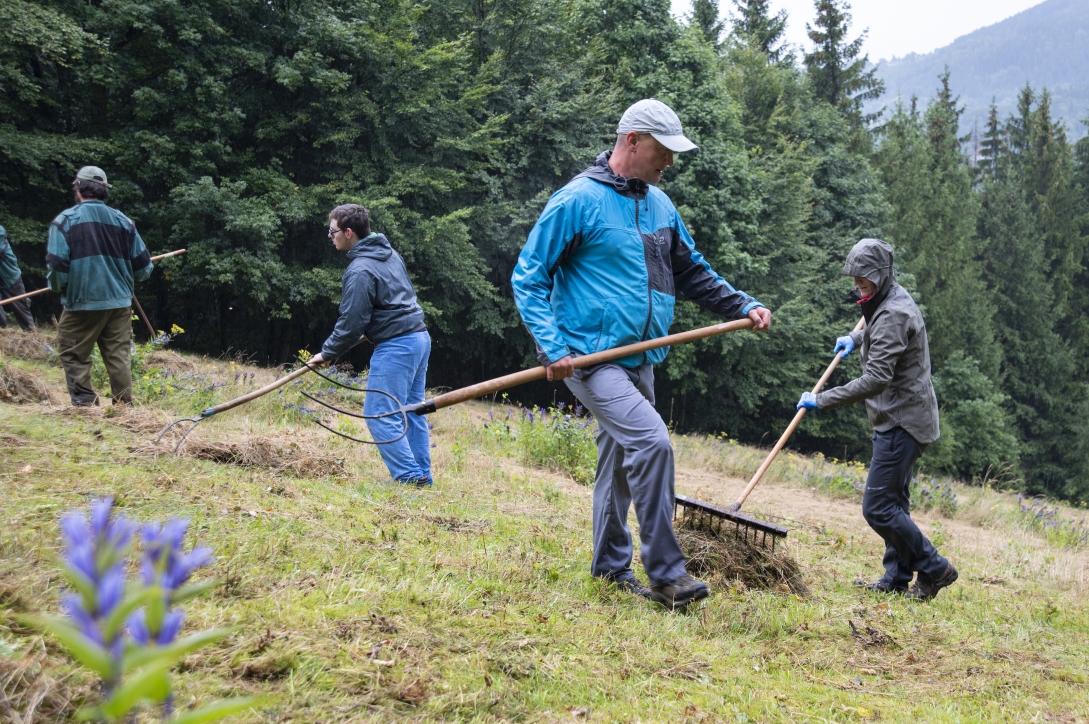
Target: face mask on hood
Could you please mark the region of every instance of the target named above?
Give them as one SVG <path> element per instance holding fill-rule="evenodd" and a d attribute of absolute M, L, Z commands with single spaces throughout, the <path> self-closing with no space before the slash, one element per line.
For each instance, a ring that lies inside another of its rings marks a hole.
<path fill-rule="evenodd" d="M 865 301 L 860 298 L 857 288 L 852 290 L 851 297 L 853 301 L 860 302 L 865 316 L 868 322 L 872 314 L 884 300 L 895 284 L 893 269 L 894 253 L 892 247 L 886 242 L 876 239 L 863 239 L 854 246 L 849 254 L 842 271 L 842 276 L 855 277 L 862 277 L 872 282 L 876 288 L 875 294 Z"/>

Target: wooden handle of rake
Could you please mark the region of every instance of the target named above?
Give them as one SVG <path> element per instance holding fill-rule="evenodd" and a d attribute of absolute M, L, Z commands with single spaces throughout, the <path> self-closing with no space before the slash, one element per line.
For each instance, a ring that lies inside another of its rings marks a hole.
<path fill-rule="evenodd" d="M 805 407 L 798 409 L 793 419 L 761 465 L 755 473 L 737 500 L 730 508 L 733 512 L 738 510 L 761 479 L 802 419 L 807 411 Z M 812 394 L 817 394 L 824 386 L 842 359 L 841 353 L 837 352 L 822 376 L 812 390 Z M 865 326 L 864 316 L 858 323 L 853 331 L 857 332 Z"/>
<path fill-rule="evenodd" d="M 694 341 L 752 327 L 754 323 L 752 319 L 745 318 L 624 346 L 575 358 L 572 363 L 576 369 L 584 368 L 662 347 Z M 545 367 L 541 366 L 508 375 L 449 392 L 413 405 L 405 406 L 405 410 L 420 415 L 428 414 L 437 410 L 529 382 L 547 378 Z"/>
<path fill-rule="evenodd" d="M 12 297 L 4 300 L 0 300 L 0 306 L 15 302 L 24 299 L 43 294 L 51 290 L 48 286 L 37 290 Z M 151 257 L 151 261 L 158 261 L 170 257 L 176 256 L 185 253 L 187 249 L 182 249 Z M 153 331 L 151 336 L 154 336 Z"/>

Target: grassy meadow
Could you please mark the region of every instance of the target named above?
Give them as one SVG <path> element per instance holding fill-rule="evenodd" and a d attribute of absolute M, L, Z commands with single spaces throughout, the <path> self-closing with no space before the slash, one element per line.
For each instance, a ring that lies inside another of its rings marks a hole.
<path fill-rule="evenodd" d="M 749 512 L 783 517 L 791 531 L 786 545 L 803 570 L 809 596 L 757 589 L 722 577 L 711 578 L 712 597 L 683 613 L 671 613 L 603 585 L 589 576 L 591 488 L 586 484 L 588 427 L 578 417 L 527 420 L 525 411 L 500 402 L 467 404 L 432 415 L 436 486 L 427 491 L 391 484 L 375 449 L 333 436 L 312 423 L 314 405 L 297 394 L 301 386 L 347 405 L 352 397 L 312 378 L 200 425 L 179 454 L 151 442 L 164 423 L 263 385 L 278 374 L 234 360 L 207 360 L 141 347 L 136 410 L 68 408 L 62 373 L 45 348 L 48 337 L 0 331 L 0 372 L 9 392 L 0 404 L 0 489 L 4 496 L 0 542 L 0 721 L 63 722 L 96 694 L 92 676 L 69 663 L 58 646 L 26 624 L 25 613 L 56 610 L 63 585 L 57 562 L 59 515 L 104 495 L 116 496 L 126 515 L 142 520 L 190 517 L 192 539 L 214 548 L 218 561 L 202 574 L 224 583 L 187 607 L 186 630 L 231 626 L 230 637 L 185 659 L 175 677 L 179 707 L 193 707 L 224 696 L 256 694 L 263 700 L 238 722 L 485 721 L 892 722 L 1089 721 L 1089 555 L 1084 511 L 1025 499 L 990 485 L 971 487 L 927 478 L 917 495 L 919 523 L 960 570 L 961 580 L 927 605 L 861 592 L 850 582 L 879 576 L 882 545 L 861 519 L 858 488 L 866 472 L 858 465 L 786 453 L 746 505 Z M 765 453 L 717 437 L 677 436 L 678 492 L 728 505 Z M 333 420 L 347 434 L 362 434 L 356 421 Z"/>

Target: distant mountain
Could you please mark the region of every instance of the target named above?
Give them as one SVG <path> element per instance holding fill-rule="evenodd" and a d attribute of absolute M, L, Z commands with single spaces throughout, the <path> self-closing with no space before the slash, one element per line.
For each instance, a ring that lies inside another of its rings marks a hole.
<path fill-rule="evenodd" d="M 994 97 L 1002 118 L 1015 110 L 1017 94 L 1027 81 L 1039 92 L 1045 86 L 1053 97 L 1053 114 L 1066 122 L 1071 139 L 1080 138 L 1089 130 L 1082 122 L 1089 118 L 1089 0 L 1047 0 L 1042 3 L 1005 20 L 956 39 L 952 44 L 925 55 L 915 54 L 878 63 L 878 74 L 885 80 L 887 93 L 875 106 L 886 105 L 891 110 L 899 94 L 907 103 L 913 94 L 919 96 L 921 109 L 933 95 L 938 85 L 937 77 L 947 65 L 951 72 L 951 85 L 966 110 L 962 120 L 962 131 L 968 133 L 978 121 L 980 130 L 984 126 L 989 105 Z"/>

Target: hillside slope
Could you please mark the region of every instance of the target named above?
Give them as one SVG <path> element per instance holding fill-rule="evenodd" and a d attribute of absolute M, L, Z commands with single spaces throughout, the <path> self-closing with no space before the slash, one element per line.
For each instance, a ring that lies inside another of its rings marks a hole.
<path fill-rule="evenodd" d="M 56 608 L 59 592 L 55 561 L 59 514 L 102 495 L 118 495 L 126 515 L 145 520 L 187 515 L 200 542 L 212 546 L 220 558 L 210 573 L 227 583 L 190 607 L 187 628 L 233 625 L 232 637 L 186 660 L 177 677 L 179 706 L 193 706 L 221 696 L 254 692 L 267 697 L 260 710 L 237 719 L 245 722 L 474 721 L 931 721 L 1089 721 L 1085 687 L 1089 657 L 1089 553 L 1084 543 L 1066 547 L 1008 494 L 959 486 L 957 511 L 921 513 L 922 524 L 960 568 L 962 580 L 927 606 L 861 593 L 849 581 L 878 575 L 880 543 L 861 520 L 856 489 L 860 467 L 787 454 L 753 496 L 750 510 L 790 518 L 789 549 L 806 573 L 809 597 L 747 587 L 735 580 L 712 577 L 713 595 L 696 610 L 674 615 L 605 587 L 588 576 L 591 490 L 568 476 L 529 465 L 504 428 L 518 425 L 518 410 L 478 403 L 440 411 L 433 417 L 437 485 L 424 492 L 387 483 L 376 451 L 327 434 L 308 422 L 292 389 L 205 422 L 179 456 L 149 442 L 163 422 L 262 384 L 274 375 L 267 369 L 160 353 L 139 379 L 145 403 L 133 412 L 0 402 L 0 470 L 6 502 L 0 536 L 0 710 L 37 711 L 23 721 L 64 721 L 92 693 L 91 682 L 22 622 L 22 613 Z M 677 437 L 679 490 L 720 504 L 728 502 L 764 453 L 717 438 Z M 32 376 L 63 400 L 63 376 L 47 362 L 0 357 L 0 365 Z M 1057 507 L 1059 518 L 1079 519 L 1079 512 Z"/>
<path fill-rule="evenodd" d="M 977 30 L 932 53 L 879 61 L 878 74 L 886 82 L 887 92 L 877 105 L 892 106 L 899 95 L 907 102 L 914 93 L 924 103 L 936 92 L 938 75 L 948 66 L 954 91 L 966 108 L 962 123 L 962 132 L 970 132 L 977 121 L 982 127 L 993 96 L 1003 117 L 1016 109 L 1016 94 L 1028 81 L 1038 91 L 1046 86 L 1053 95 L 1053 114 L 1065 120 L 1073 138 L 1081 138 L 1087 130 L 1082 121 L 1089 117 L 1089 3 L 1084 0 L 1048 0 L 996 24 Z"/>

